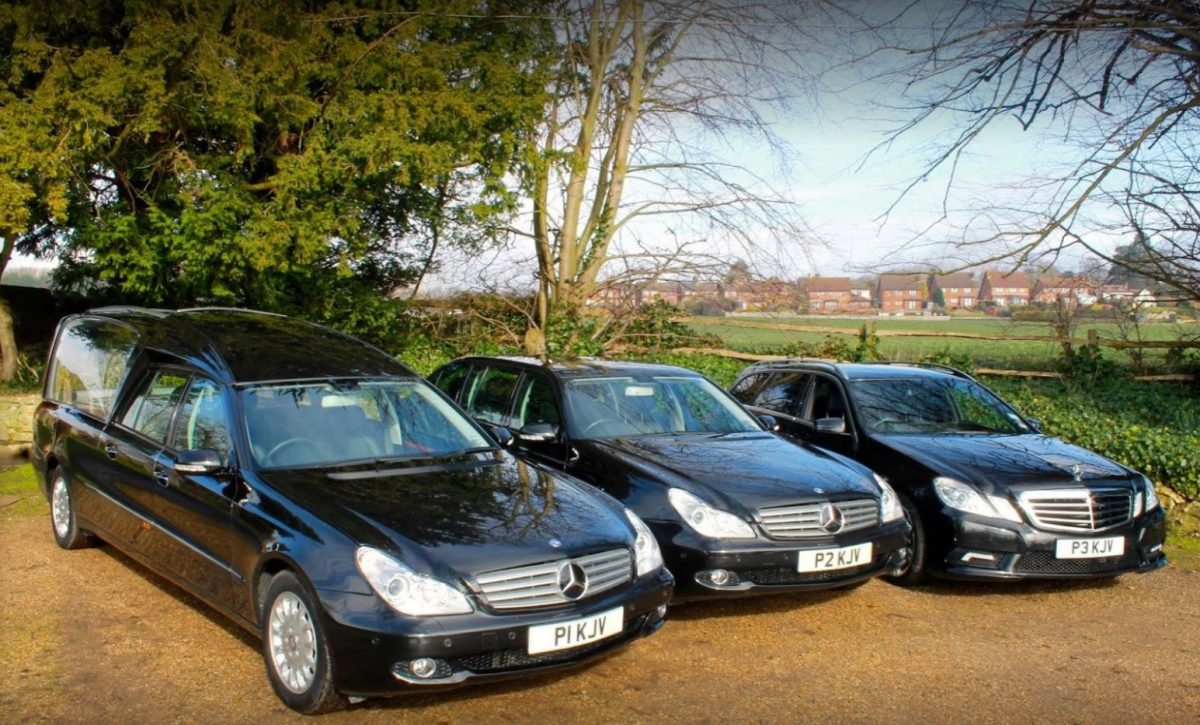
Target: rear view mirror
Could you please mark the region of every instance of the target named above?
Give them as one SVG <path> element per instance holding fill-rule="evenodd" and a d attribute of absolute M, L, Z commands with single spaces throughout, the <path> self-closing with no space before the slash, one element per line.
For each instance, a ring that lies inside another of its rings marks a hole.
<path fill-rule="evenodd" d="M 844 418 L 834 417 L 816 419 L 814 423 L 816 432 L 830 434 L 844 434 L 846 431 L 846 424 Z"/>
<path fill-rule="evenodd" d="M 1033 431 L 1037 433 L 1042 433 L 1044 430 L 1043 422 L 1039 419 L 1030 418 L 1025 421 Z"/>
<path fill-rule="evenodd" d="M 555 440 L 558 435 L 558 427 L 551 423 L 542 422 L 527 424 L 518 431 L 516 436 L 519 441 L 528 443 L 547 442 Z"/>
<path fill-rule="evenodd" d="M 182 450 L 176 457 L 175 470 L 180 473 L 193 474 L 211 474 L 224 469 L 224 464 L 218 451 L 211 449 Z"/>
<path fill-rule="evenodd" d="M 757 416 L 759 420 L 768 430 L 776 432 L 780 431 L 780 426 L 777 420 L 774 416 L 767 414 L 761 414 Z"/>
<path fill-rule="evenodd" d="M 497 426 L 490 430 L 491 435 L 498 445 L 502 448 L 508 448 L 512 445 L 514 438 L 511 432 L 508 428 L 501 426 Z"/>

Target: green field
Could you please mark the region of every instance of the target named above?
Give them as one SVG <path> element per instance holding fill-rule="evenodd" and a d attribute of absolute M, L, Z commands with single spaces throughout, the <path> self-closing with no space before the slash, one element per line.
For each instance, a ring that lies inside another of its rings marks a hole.
<path fill-rule="evenodd" d="M 916 361 L 935 355 L 970 357 L 980 367 L 1038 370 L 1052 369 L 1061 351 L 1057 342 L 1020 340 L 980 340 L 949 337 L 907 337 L 886 335 L 891 331 L 918 332 L 928 334 L 972 334 L 1002 337 L 1053 336 L 1053 330 L 1048 323 L 1014 321 L 1003 318 L 930 318 L 830 319 L 814 317 L 740 317 L 736 318 L 690 317 L 684 322 L 697 332 L 716 335 L 728 349 L 767 354 L 800 344 L 816 346 L 831 338 L 842 337 L 849 340 L 865 324 L 872 324 L 880 334 L 878 348 L 883 358 L 904 361 Z M 1142 324 L 1138 332 L 1142 340 L 1167 340 L 1188 339 L 1200 334 L 1200 325 L 1190 322 Z M 1117 325 L 1103 321 L 1082 321 L 1075 330 L 1075 338 L 1084 338 L 1094 328 L 1101 338 L 1121 339 L 1121 332 Z M 803 331 L 741 327 L 737 323 L 802 326 L 845 329 L 845 336 L 825 331 Z M 1166 353 L 1162 350 L 1144 351 L 1146 363 L 1151 366 L 1163 365 Z M 1105 349 L 1105 357 L 1119 364 L 1130 364 L 1128 352 Z"/>

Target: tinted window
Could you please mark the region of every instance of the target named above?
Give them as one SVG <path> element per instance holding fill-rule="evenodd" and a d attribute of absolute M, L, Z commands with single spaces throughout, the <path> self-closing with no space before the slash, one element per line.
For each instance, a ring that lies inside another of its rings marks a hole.
<path fill-rule="evenodd" d="M 821 375 L 815 378 L 808 413 L 808 420 L 814 420 L 828 418 L 846 419 L 846 408 L 843 393 L 834 381 Z"/>
<path fill-rule="evenodd" d="M 126 409 L 120 420 L 121 425 L 138 432 L 155 442 L 165 442 L 175 409 L 189 380 L 189 376 L 170 371 L 159 371 L 146 378 L 149 383 L 144 385 Z"/>
<path fill-rule="evenodd" d="M 55 349 L 48 376 L 47 395 L 50 399 L 73 407 L 100 418 L 107 418 L 117 391 L 125 375 L 137 338 L 136 333 L 125 327 L 109 322 L 92 319 L 77 319 L 64 326 Z"/>
<path fill-rule="evenodd" d="M 654 376 L 645 378 L 617 377 L 579 379 L 567 381 L 566 388 L 572 428 L 578 436 L 585 438 L 599 438 L 654 434 L 694 432 L 729 433 L 761 430 L 755 419 L 726 394 L 706 379 L 694 377 Z"/>
<path fill-rule="evenodd" d="M 746 404 L 752 404 L 758 389 L 768 376 L 759 374 L 757 375 L 748 375 L 736 382 L 734 386 L 730 389 L 731 394 L 740 401 Z"/>
<path fill-rule="evenodd" d="M 384 459 L 427 458 L 492 447 L 482 432 L 424 381 L 394 380 L 271 384 L 248 387 L 240 393 L 253 458 L 260 467 L 269 468 L 334 465 L 351 462 Z"/>
<path fill-rule="evenodd" d="M 207 379 L 195 378 L 186 393 L 172 437 L 171 447 L 178 450 L 214 449 L 220 453 L 222 461 L 229 462 L 228 454 L 232 448 L 225 411 L 224 392 L 218 385 Z"/>
<path fill-rule="evenodd" d="M 772 376 L 754 398 L 752 405 L 792 415 L 798 415 L 803 398 L 810 375 L 806 373 L 777 373 Z"/>
<path fill-rule="evenodd" d="M 470 368 L 466 365 L 452 365 L 443 369 L 435 382 L 436 386 L 444 392 L 449 397 L 455 400 L 459 400 L 459 395 Z"/>
<path fill-rule="evenodd" d="M 476 417 L 480 419 L 496 425 L 502 425 L 505 421 L 519 376 L 517 372 L 499 368 L 485 368 L 477 370 L 473 376 L 463 403 L 464 407 Z"/>
<path fill-rule="evenodd" d="M 864 423 L 871 430 L 884 433 L 972 432 L 1021 433 L 1029 430 L 1019 415 L 984 387 L 968 379 L 931 377 L 902 379 L 858 380 L 851 382 L 851 389 Z"/>
<path fill-rule="evenodd" d="M 512 421 L 512 427 L 519 429 L 528 424 L 546 423 L 557 427 L 562 425 L 552 383 L 547 379 L 539 375 L 528 375 L 522 385 L 517 397 L 517 404 Z"/>

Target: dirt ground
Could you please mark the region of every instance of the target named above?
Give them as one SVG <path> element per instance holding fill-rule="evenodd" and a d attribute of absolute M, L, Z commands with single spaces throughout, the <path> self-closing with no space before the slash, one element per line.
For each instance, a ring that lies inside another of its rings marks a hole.
<path fill-rule="evenodd" d="M 465 688 L 442 694 L 369 701 L 324 718 L 332 722 L 624 722 L 695 721 L 981 722 L 1042 720 L 1065 723 L 1200 722 L 1200 572 L 1172 567 L 1152 574 L 1091 583 L 990 586 L 939 585 L 907 591 L 877 581 L 850 592 L 792 595 L 677 607 L 661 632 L 585 669 L 506 684 Z M 0 512 L 0 721 L 258 723 L 304 719 L 288 711 L 270 691 L 256 642 L 189 596 L 108 547 L 66 553 L 54 546 L 45 512 Z"/>

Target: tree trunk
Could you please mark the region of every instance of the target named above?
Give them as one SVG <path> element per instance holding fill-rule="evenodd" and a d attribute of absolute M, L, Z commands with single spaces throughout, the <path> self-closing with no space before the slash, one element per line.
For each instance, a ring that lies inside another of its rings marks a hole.
<path fill-rule="evenodd" d="M 9 381 L 13 379 L 16 373 L 18 357 L 14 331 L 13 319 L 7 303 L 4 299 L 0 297 L 0 380 Z"/>

